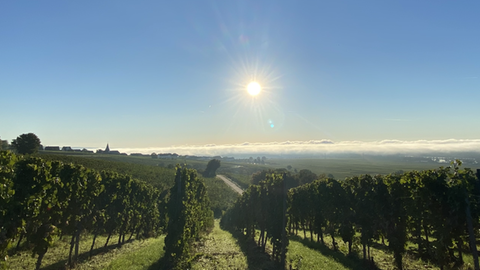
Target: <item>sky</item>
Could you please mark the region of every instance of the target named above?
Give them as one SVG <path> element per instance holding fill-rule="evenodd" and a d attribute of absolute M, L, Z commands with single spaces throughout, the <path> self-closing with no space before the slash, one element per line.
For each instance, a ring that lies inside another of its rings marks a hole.
<path fill-rule="evenodd" d="M 409 144 L 414 149 L 420 144 L 426 148 L 449 145 L 448 152 L 456 149 L 480 151 L 480 21 L 478 1 L 282 1 L 122 1 L 0 1 L 0 138 L 10 141 L 21 134 L 33 132 L 41 139 L 43 145 L 102 148 L 109 142 L 111 149 L 150 150 L 190 153 L 235 153 L 235 147 L 248 146 L 249 151 L 257 151 L 263 147 L 296 151 L 291 145 L 300 145 L 301 151 L 323 147 L 347 149 L 362 145 L 362 151 L 396 145 L 393 150 Z M 263 87 L 259 95 L 251 97 L 245 89 L 254 80 Z"/>

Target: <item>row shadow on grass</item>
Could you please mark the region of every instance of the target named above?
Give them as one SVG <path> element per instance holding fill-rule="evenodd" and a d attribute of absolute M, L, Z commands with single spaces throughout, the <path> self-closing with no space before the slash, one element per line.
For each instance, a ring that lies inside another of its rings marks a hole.
<path fill-rule="evenodd" d="M 272 270 L 278 268 L 275 263 L 270 257 L 270 255 L 263 251 L 255 242 L 255 240 L 248 238 L 242 233 L 238 231 L 229 231 L 236 240 L 242 252 L 247 259 L 248 269 L 251 270 Z"/>
<path fill-rule="evenodd" d="M 349 269 L 358 270 L 380 270 L 373 262 L 367 261 L 358 257 L 357 253 L 353 253 L 349 255 L 346 255 L 341 252 L 330 249 L 329 247 L 321 243 L 312 241 L 301 237 L 296 235 L 289 236 L 289 240 L 298 242 L 311 249 L 317 250 L 323 255 L 332 259 Z"/>
<path fill-rule="evenodd" d="M 136 240 L 132 239 L 127 241 L 126 240 L 124 244 L 116 244 L 110 245 L 106 247 L 100 247 L 93 250 L 92 251 L 92 257 L 93 257 L 99 254 L 106 253 L 110 251 L 120 247 L 125 244 L 128 243 L 135 241 Z M 68 269 L 70 268 L 66 265 L 68 264 L 68 259 L 64 259 L 50 265 L 42 267 L 41 270 L 59 270 Z M 86 251 L 86 252 L 81 253 L 78 255 L 77 264 L 80 264 L 89 260 L 90 258 L 90 251 Z"/>
<path fill-rule="evenodd" d="M 153 264 L 149 266 L 148 270 L 168 270 L 166 266 L 167 265 L 165 257 L 162 257 L 162 258 Z"/>
<path fill-rule="evenodd" d="M 240 248 L 242 252 L 245 256 L 247 258 L 248 270 L 278 270 L 278 268 L 268 254 L 258 247 L 253 239 L 250 239 L 238 231 L 226 230 L 236 239 L 236 243 Z M 166 258 L 162 257 L 160 260 L 149 266 L 148 270 L 170 270 L 169 264 Z"/>
<path fill-rule="evenodd" d="M 348 255 L 342 253 L 331 249 L 326 245 L 308 240 L 295 235 L 290 235 L 289 240 L 298 242 L 307 247 L 318 251 L 323 255 L 332 259 L 349 269 L 358 270 L 381 270 L 372 262 L 361 259 L 356 253 Z M 272 259 L 271 261 L 270 255 L 265 252 L 259 247 L 258 247 L 253 239 L 248 238 L 242 233 L 238 231 L 229 231 L 235 239 L 236 238 L 237 242 L 247 259 L 248 269 L 251 270 L 269 270 L 278 269 L 278 267 Z M 157 268 L 152 268 L 150 270 L 159 269 Z"/>

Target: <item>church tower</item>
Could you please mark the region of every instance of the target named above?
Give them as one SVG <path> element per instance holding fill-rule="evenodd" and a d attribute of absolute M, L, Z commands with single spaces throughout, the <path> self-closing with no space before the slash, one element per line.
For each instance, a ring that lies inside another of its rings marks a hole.
<path fill-rule="evenodd" d="M 111 152 L 110 151 L 109 145 L 108 142 L 106 148 L 104 152 L 107 153 Z"/>

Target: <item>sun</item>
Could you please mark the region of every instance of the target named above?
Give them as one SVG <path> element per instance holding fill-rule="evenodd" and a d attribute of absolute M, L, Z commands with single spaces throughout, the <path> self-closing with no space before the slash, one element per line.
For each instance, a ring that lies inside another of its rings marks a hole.
<path fill-rule="evenodd" d="M 259 94 L 261 90 L 261 87 L 259 83 L 255 82 L 250 82 L 247 87 L 247 89 L 248 93 L 252 96 L 255 96 Z"/>

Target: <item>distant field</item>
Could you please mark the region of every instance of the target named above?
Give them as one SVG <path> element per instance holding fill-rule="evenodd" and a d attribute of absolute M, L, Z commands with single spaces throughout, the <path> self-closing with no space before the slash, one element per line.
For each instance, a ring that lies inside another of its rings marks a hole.
<path fill-rule="evenodd" d="M 433 169 L 443 166 L 449 166 L 449 164 L 427 163 L 407 161 L 402 157 L 397 157 L 368 156 L 364 157 L 342 158 L 296 158 L 274 159 L 267 159 L 267 164 L 263 165 L 259 164 L 249 164 L 242 162 L 222 161 L 217 173 L 228 175 L 243 188 L 247 187 L 249 183 L 251 174 L 266 169 L 275 169 L 292 167 L 291 171 L 304 169 L 308 169 L 317 174 L 331 174 L 337 179 L 342 179 L 362 174 L 387 174 L 399 171 L 407 171 Z M 208 160 L 197 160 L 180 158 L 178 159 L 154 159 L 150 157 L 129 156 L 123 155 L 93 154 L 89 154 L 73 152 L 44 151 L 44 153 L 52 154 L 80 156 L 84 158 L 90 158 L 111 161 L 123 162 L 164 167 L 171 167 L 177 164 L 187 164 L 189 168 L 193 168 L 199 171 L 203 171 L 206 167 Z M 480 169 L 480 164 L 474 165 L 464 165 L 463 167 L 474 169 Z"/>
<path fill-rule="evenodd" d="M 370 158 L 349 158 L 327 159 L 314 158 L 292 159 L 274 159 L 268 160 L 268 166 L 272 168 L 286 168 L 290 165 L 294 171 L 295 170 L 308 169 L 317 174 L 331 174 L 337 179 L 345 179 L 343 178 L 363 174 L 386 174 L 393 173 L 400 170 L 405 171 L 433 169 L 438 168 L 441 166 L 449 166 L 449 164 L 410 162 L 403 160 L 403 158 L 386 158 L 378 157 Z M 476 166 L 468 165 L 462 166 L 464 167 L 474 169 L 480 169 L 480 165 L 476 163 Z"/>
<path fill-rule="evenodd" d="M 204 179 L 207 189 L 207 193 L 210 199 L 210 204 L 216 218 L 220 218 L 223 214 L 224 210 L 225 211 L 233 205 L 239 196 L 239 195 L 228 186 L 221 180 L 216 178 L 205 177 Z"/>

